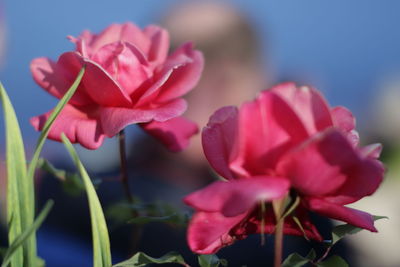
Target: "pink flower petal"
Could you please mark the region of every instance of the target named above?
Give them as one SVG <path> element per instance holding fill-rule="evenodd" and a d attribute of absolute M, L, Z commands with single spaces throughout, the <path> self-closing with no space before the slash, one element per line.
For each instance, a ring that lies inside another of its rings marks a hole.
<path fill-rule="evenodd" d="M 196 86 L 200 78 L 203 69 L 204 63 L 204 59 L 202 53 L 196 50 L 193 50 L 191 43 L 187 43 L 179 48 L 170 56 L 168 58 L 165 63 L 165 69 L 174 69 L 171 75 L 168 80 L 163 86 L 157 100 L 161 102 L 166 102 L 181 96 L 185 94 Z"/>
<path fill-rule="evenodd" d="M 351 144 L 355 147 L 359 144 L 359 140 L 360 140 L 358 132 L 355 130 L 351 130 L 353 131 L 348 132 L 346 135 Z"/>
<path fill-rule="evenodd" d="M 143 53 L 147 54 L 150 47 L 150 40 L 143 34 L 142 30 L 132 23 L 129 22 L 124 24 L 113 24 L 108 27 L 99 34 L 95 36 L 90 44 L 91 50 L 96 51 L 105 45 L 116 42 L 123 41 L 133 44 L 140 49 Z"/>
<path fill-rule="evenodd" d="M 296 190 L 306 195 L 326 195 L 334 192 L 349 179 L 352 179 L 343 171 L 358 163 L 359 159 L 353 148 L 342 134 L 332 128 L 330 130 L 314 136 L 314 138 L 308 140 L 292 151 L 286 154 L 281 160 L 278 165 L 277 170 L 279 174 L 289 179 Z"/>
<path fill-rule="evenodd" d="M 85 73 L 83 77 L 82 82 L 72 99 L 71 104 L 84 106 L 85 105 L 93 104 L 93 100 L 100 105 L 107 106 L 130 106 L 131 102 L 129 97 L 103 68 L 96 63 L 81 57 L 77 52 L 68 52 L 61 55 L 56 65 L 50 61 L 43 58 L 36 59 L 31 63 L 31 68 L 34 78 L 38 84 L 57 97 L 60 98 L 72 84 L 83 65 L 83 61 L 86 66 Z"/>
<path fill-rule="evenodd" d="M 207 125 L 202 132 L 202 143 L 205 155 L 207 159 L 216 172 L 226 179 L 233 179 L 234 176 L 229 168 L 229 163 L 235 155 L 238 126 L 238 110 L 234 107 L 223 107 L 214 113 L 211 117 Z"/>
<path fill-rule="evenodd" d="M 145 82 L 141 87 L 136 90 L 131 94 L 131 98 L 134 103 L 134 106 L 139 107 L 149 105 L 153 102 L 156 102 L 156 99 L 159 94 L 161 86 L 167 82 L 173 71 L 173 67 L 172 69 L 166 69 L 156 74 L 150 79 Z"/>
<path fill-rule="evenodd" d="M 325 129 L 333 125 L 329 107 L 328 103 L 318 91 L 310 87 L 306 86 L 296 87 L 295 83 L 285 83 L 274 87 L 270 89 L 279 95 L 284 98 L 295 111 L 300 118 L 303 122 L 309 133 L 312 134 Z"/>
<path fill-rule="evenodd" d="M 76 38 L 72 36 L 67 36 L 68 39 L 76 45 L 76 51 L 77 51 L 84 57 L 88 57 L 90 58 L 94 51 L 93 52 L 90 46 L 92 43 L 95 36 L 94 34 L 87 30 L 85 30 Z"/>
<path fill-rule="evenodd" d="M 354 129 L 355 129 L 355 119 L 351 112 L 351 111 L 344 107 L 340 106 L 333 108 L 331 111 L 334 123 L 334 125 L 346 132 L 348 132 Z"/>
<path fill-rule="evenodd" d="M 385 168 L 381 162 L 373 158 L 369 157 L 364 158 L 361 156 L 356 163 L 344 171 L 348 178 L 347 179 L 340 189 L 336 191 L 334 195 L 330 197 L 325 197 L 331 202 L 341 204 L 347 204 L 352 203 L 366 196 L 372 195 L 377 189 L 383 180 Z"/>
<path fill-rule="evenodd" d="M 160 141 L 170 150 L 174 152 L 182 151 L 184 149 L 189 145 L 190 138 L 195 134 L 198 133 L 198 128 L 196 124 L 182 117 L 178 117 L 162 122 L 154 121 L 154 120 L 148 123 L 144 123 L 140 125 L 146 132 L 154 137 Z"/>
<path fill-rule="evenodd" d="M 187 238 L 190 249 L 194 252 L 200 254 L 213 254 L 223 247 L 231 244 L 234 242 L 234 238 L 229 234 L 230 230 L 244 218 L 246 214 L 239 215 L 234 217 L 225 217 L 221 214 L 217 212 L 196 212 L 192 218 L 188 228 Z"/>
<path fill-rule="evenodd" d="M 144 123 L 149 122 L 153 120 L 161 122 L 166 121 L 173 118 L 181 115 L 186 109 L 187 105 L 185 100 L 181 99 L 175 100 L 162 106 L 145 109 L 124 108 L 114 107 L 106 107 L 101 109 L 100 113 L 100 117 L 103 129 L 105 134 L 109 137 L 113 136 L 123 129 L 128 125 L 136 123 Z"/>
<path fill-rule="evenodd" d="M 245 103 L 241 106 L 239 116 L 239 141 L 238 156 L 230 165 L 231 169 L 241 176 L 250 176 L 266 174 L 273 170 L 281 155 L 289 149 L 308 138 L 307 132 L 299 118 L 290 106 L 279 96 L 271 91 L 267 90 L 262 92 L 255 101 Z"/>
<path fill-rule="evenodd" d="M 97 149 L 103 143 L 104 135 L 96 117 L 95 108 L 90 106 L 79 109 L 67 104 L 55 121 L 49 133 L 49 138 L 56 141 L 61 141 L 61 135 L 63 132 L 72 143 L 78 143 L 89 149 Z M 30 121 L 36 130 L 41 131 L 44 125 L 51 113 L 49 112 L 33 118 Z"/>
<path fill-rule="evenodd" d="M 131 101 L 129 96 L 107 72 L 98 64 L 88 59 L 82 58 L 86 66 L 85 74 L 83 78 L 83 83 L 85 87 L 87 94 L 98 104 L 102 106 L 111 107 L 127 107 L 131 106 Z"/>
<path fill-rule="evenodd" d="M 360 149 L 361 152 L 365 157 L 369 157 L 374 159 L 378 159 L 382 151 L 382 145 L 378 143 L 376 143 L 374 144 L 368 145 Z"/>
<path fill-rule="evenodd" d="M 165 100 L 162 100 L 158 97 L 163 87 L 169 80 L 174 72 L 178 69 L 185 66 L 187 62 L 191 62 L 191 59 L 186 56 L 182 54 L 175 59 L 177 60 L 167 62 L 160 71 L 156 71 L 151 79 L 147 80 L 141 87 L 134 91 L 131 95 L 132 100 L 135 102 L 135 106 L 144 106 L 152 103 L 153 102 L 162 102 Z"/>
<path fill-rule="evenodd" d="M 142 83 L 148 79 L 149 75 L 145 68 L 147 63 L 144 58 L 134 46 L 126 43 L 116 42 L 101 47 L 92 58 L 92 60 L 100 65 L 122 88 L 125 93 L 129 95 L 139 87 Z"/>
<path fill-rule="evenodd" d="M 30 67 L 34 79 L 38 85 L 57 98 L 61 98 L 66 92 L 72 84 L 82 67 L 81 63 L 76 56 L 74 52 L 68 52 L 61 55 L 56 63 L 47 58 L 37 58 L 32 61 Z M 89 96 L 85 93 L 82 85 L 81 84 L 70 101 L 71 104 L 80 105 L 89 105 L 93 103 Z"/>
<path fill-rule="evenodd" d="M 354 117 L 351 112 L 351 111 L 344 107 L 340 106 L 339 106 L 332 109 L 331 112 L 334 124 L 336 126 L 344 132 L 348 137 L 351 142 L 355 146 L 357 146 L 359 142 L 359 138 L 358 133 L 355 129 L 355 124 L 356 122 Z"/>
<path fill-rule="evenodd" d="M 322 215 L 338 220 L 343 221 L 360 228 L 366 229 L 373 232 L 377 232 L 377 230 L 374 226 L 373 216 L 368 213 L 354 209 L 330 203 L 320 199 L 312 198 L 307 201 L 310 209 Z"/>
<path fill-rule="evenodd" d="M 184 202 L 188 205 L 198 210 L 209 212 L 220 212 L 226 217 L 230 217 L 245 213 L 249 211 L 259 203 L 262 201 L 270 201 L 276 199 L 281 198 L 287 194 L 289 187 L 288 181 L 282 178 L 279 178 L 264 176 L 254 177 L 250 179 L 244 179 L 232 180 L 228 182 L 218 181 L 213 183 L 205 188 L 195 192 L 185 197 Z"/>
<path fill-rule="evenodd" d="M 346 204 L 353 202 L 376 191 L 383 178 L 384 169 L 381 163 L 375 159 L 363 156 L 349 141 L 340 131 L 332 129 L 326 131 L 312 140 L 303 144 L 299 149 L 292 152 L 282 159 L 278 167 L 278 172 L 291 180 L 293 186 L 305 195 L 320 196 L 325 195 L 329 198 L 331 202 Z"/>
<path fill-rule="evenodd" d="M 148 25 L 143 31 L 146 36 L 151 40 L 151 44 L 150 49 L 148 53 L 148 60 L 152 62 L 155 65 L 162 64 L 165 60 L 167 58 L 169 47 L 169 35 L 167 31 L 166 30 L 155 25 Z"/>

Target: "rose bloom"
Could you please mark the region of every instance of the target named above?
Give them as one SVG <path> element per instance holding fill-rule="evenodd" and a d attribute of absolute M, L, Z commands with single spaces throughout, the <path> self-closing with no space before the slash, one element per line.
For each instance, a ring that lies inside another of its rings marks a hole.
<path fill-rule="evenodd" d="M 231 244 L 237 239 L 242 239 L 252 233 L 274 233 L 276 221 L 270 201 L 290 195 L 291 199 L 300 198 L 300 205 L 284 220 L 284 234 L 304 235 L 308 238 L 322 242 L 322 238 L 308 216 L 310 211 L 375 232 L 373 217 L 370 214 L 344 206 L 375 192 L 383 179 L 384 171 L 382 163 L 377 160 L 382 147 L 378 144 L 362 147 L 358 146 L 358 135 L 355 129 L 355 120 L 350 111 L 343 107 L 331 108 L 317 90 L 306 86 L 298 87 L 292 83 L 285 83 L 264 91 L 253 101 L 244 103 L 239 110 L 234 107 L 224 107 L 214 113 L 202 133 L 202 141 L 205 154 L 208 160 L 217 173 L 227 180 L 216 182 L 203 189 L 189 195 L 183 200 L 196 211 L 189 225 L 188 232 L 188 244 L 194 252 L 203 254 L 214 253 L 222 247 Z M 294 215 L 300 220 L 303 230 L 293 220 Z M 261 202 L 265 203 L 265 208 L 261 209 Z"/>
<path fill-rule="evenodd" d="M 187 106 L 186 101 L 181 97 L 196 85 L 200 77 L 203 67 L 203 57 L 200 51 L 194 50 L 191 43 L 184 44 L 168 56 L 169 36 L 167 31 L 155 25 L 148 26 L 142 30 L 130 22 L 123 24 L 114 24 L 108 27 L 99 34 L 94 34 L 85 30 L 79 37 L 68 37 L 75 45 L 75 51 L 63 53 L 56 62 L 47 58 L 37 58 L 32 61 L 31 68 L 34 80 L 44 89 L 55 97 L 60 98 L 64 95 L 73 82 L 81 68 L 85 65 L 86 69 L 82 81 L 74 95 L 56 120 L 49 134 L 50 139 L 60 141 L 60 136 L 63 131 L 72 143 L 79 143 L 88 149 L 96 149 L 101 145 L 105 137 L 112 137 L 130 124 L 137 124 L 150 134 L 154 136 L 166 145 L 170 150 L 177 151 L 188 145 L 189 138 L 197 132 L 197 126 L 181 116 Z M 31 119 L 31 123 L 37 130 L 41 130 L 50 114 L 49 112 Z"/>

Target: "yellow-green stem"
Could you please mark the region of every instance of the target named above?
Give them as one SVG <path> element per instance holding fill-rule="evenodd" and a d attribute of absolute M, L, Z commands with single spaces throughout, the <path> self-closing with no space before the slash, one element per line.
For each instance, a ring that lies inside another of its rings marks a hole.
<path fill-rule="evenodd" d="M 283 229 L 284 219 L 278 221 L 275 230 L 274 250 L 274 267 L 281 267 L 283 248 Z"/>
<path fill-rule="evenodd" d="M 281 267 L 283 250 L 283 233 L 284 219 L 283 215 L 284 209 L 284 205 L 286 197 L 283 198 L 278 200 L 273 201 L 272 206 L 273 204 L 273 209 L 275 214 L 276 222 L 275 230 L 274 249 L 274 267 Z"/>

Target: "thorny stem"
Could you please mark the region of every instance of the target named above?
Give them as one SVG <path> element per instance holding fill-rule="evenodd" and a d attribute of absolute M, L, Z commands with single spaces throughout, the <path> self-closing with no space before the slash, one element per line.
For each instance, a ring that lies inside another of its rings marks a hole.
<path fill-rule="evenodd" d="M 118 136 L 119 140 L 120 163 L 121 169 L 121 180 L 124 190 L 126 197 L 128 200 L 131 205 L 133 202 L 133 196 L 130 189 L 129 185 L 128 174 L 127 159 L 125 145 L 125 134 L 124 130 L 121 130 Z"/>

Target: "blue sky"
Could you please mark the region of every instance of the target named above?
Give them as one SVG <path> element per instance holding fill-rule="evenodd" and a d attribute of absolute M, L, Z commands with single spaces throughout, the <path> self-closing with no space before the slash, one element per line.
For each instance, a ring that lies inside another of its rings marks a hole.
<path fill-rule="evenodd" d="M 356 1 L 338 0 L 332 1 L 310 0 L 277 0 L 273 1 L 233 0 L 228 2 L 242 10 L 256 28 L 265 48 L 265 61 L 275 69 L 276 80 L 291 78 L 308 82 L 320 88 L 327 96 L 332 105 L 345 105 L 360 115 L 359 121 L 363 122 L 363 116 L 368 110 L 368 104 L 379 88 L 382 81 L 388 77 L 395 76 L 400 73 L 400 32 L 398 28 L 400 24 L 398 13 L 400 2 L 393 0 L 360 0 Z M 29 70 L 29 63 L 34 57 L 47 56 L 55 59 L 64 51 L 72 49 L 72 45 L 65 39 L 66 35 L 78 35 L 84 28 L 97 32 L 113 22 L 133 21 L 142 26 L 157 21 L 161 15 L 175 4 L 188 1 L 166 0 L 121 0 L 115 1 L 85 0 L 53 1 L 49 0 L 25 1 L 5 0 L 4 8 L 7 30 L 7 41 L 6 61 L 0 73 L 0 78 L 8 91 L 17 111 L 25 138 L 31 143 L 38 137 L 28 123 L 30 117 L 46 111 L 55 105 L 56 101 L 39 88 L 32 80 Z M 0 137 L 4 136 L 1 130 Z"/>

